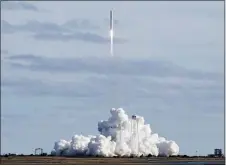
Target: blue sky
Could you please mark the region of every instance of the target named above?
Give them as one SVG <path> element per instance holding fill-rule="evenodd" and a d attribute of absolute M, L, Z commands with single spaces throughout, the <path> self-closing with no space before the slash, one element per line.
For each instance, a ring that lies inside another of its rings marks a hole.
<path fill-rule="evenodd" d="M 153 131 L 169 139 L 175 140 L 180 147 L 180 153 L 194 155 L 196 150 L 203 155 L 212 153 L 214 148 L 223 148 L 224 99 L 223 95 L 224 35 L 223 1 L 189 2 L 126 2 L 43 2 L 1 2 L 1 60 L 2 78 L 1 82 L 2 102 L 2 113 L 1 120 L 2 132 L 1 153 L 33 153 L 35 148 L 40 147 L 49 153 L 58 139 L 69 139 L 75 134 L 97 134 L 97 121 L 108 118 L 110 107 L 122 107 L 131 115 L 135 113 L 144 116 L 147 123 L 151 125 Z M 115 24 L 115 57 L 110 57 L 109 48 L 109 12 L 112 8 L 114 10 Z"/>

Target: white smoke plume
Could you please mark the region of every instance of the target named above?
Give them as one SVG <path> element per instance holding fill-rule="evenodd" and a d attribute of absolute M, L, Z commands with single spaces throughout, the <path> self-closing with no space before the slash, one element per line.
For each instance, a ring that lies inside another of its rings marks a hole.
<path fill-rule="evenodd" d="M 140 155 L 146 156 L 150 154 L 155 156 L 162 155 L 178 155 L 179 151 L 179 146 L 173 141 L 169 141 L 155 133 L 153 134 L 149 124 L 144 124 L 144 117 L 133 115 L 130 119 L 129 117 L 122 108 L 116 109 L 112 108 L 110 112 L 111 114 L 110 118 L 106 121 L 102 121 L 98 122 L 98 130 L 100 133 L 100 135 L 94 136 L 87 136 L 77 135 L 73 136 L 71 140 L 67 141 L 65 140 L 61 140 L 55 143 L 54 149 L 52 151 L 52 155 L 63 156 L 74 156 L 79 155 L 102 156 L 106 157 L 121 156 L 142 156 Z"/>

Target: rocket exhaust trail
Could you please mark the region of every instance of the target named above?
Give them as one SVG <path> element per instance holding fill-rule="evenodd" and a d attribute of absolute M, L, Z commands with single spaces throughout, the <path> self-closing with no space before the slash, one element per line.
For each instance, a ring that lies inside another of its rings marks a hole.
<path fill-rule="evenodd" d="M 113 28 L 113 12 L 111 9 L 110 14 L 110 52 L 113 57 L 113 37 L 114 33 Z"/>

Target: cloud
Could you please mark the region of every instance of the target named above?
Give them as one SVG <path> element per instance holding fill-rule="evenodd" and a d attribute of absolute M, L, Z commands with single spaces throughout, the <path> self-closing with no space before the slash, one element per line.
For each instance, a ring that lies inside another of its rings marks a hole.
<path fill-rule="evenodd" d="M 26 24 L 20 25 L 13 25 L 4 20 L 1 20 L 1 29 L 2 33 L 7 33 L 24 32 L 38 33 L 43 32 L 49 32 L 53 33 L 60 32 L 70 32 L 70 30 L 63 27 L 57 24 L 48 22 L 30 21 L 29 20 Z"/>
<path fill-rule="evenodd" d="M 163 61 L 137 60 L 118 59 L 113 57 L 103 58 L 92 57 L 67 59 L 63 58 L 48 58 L 40 56 L 24 54 L 7 57 L 13 68 L 17 70 L 21 69 L 28 70 L 32 73 L 25 76 L 31 78 L 21 78 L 17 76 L 13 78 L 6 75 L 2 79 L 2 91 L 6 91 L 17 95 L 40 96 L 48 96 L 72 98 L 77 98 L 83 101 L 89 101 L 91 106 L 102 101 L 104 107 L 108 107 L 113 100 L 116 105 L 128 107 L 135 103 L 139 103 L 139 109 L 149 109 L 146 103 L 150 102 L 164 106 L 159 106 L 161 110 L 189 110 L 194 112 L 198 110 L 206 113 L 214 111 L 220 113 L 223 109 L 223 104 L 224 100 L 223 93 L 223 74 L 187 70 L 172 63 Z M 40 77 L 35 79 L 32 75 L 33 71 L 40 72 Z M 46 76 L 43 76 L 49 72 L 55 76 L 48 80 Z M 20 61 L 29 62 L 24 64 L 18 62 Z"/>
<path fill-rule="evenodd" d="M 4 54 L 9 54 L 8 50 L 1 49 L 1 55 Z"/>
<path fill-rule="evenodd" d="M 12 113 L 14 114 L 10 113 L 4 113 L 1 115 L 1 119 L 3 122 L 8 121 L 23 120 L 29 120 L 29 116 L 26 114 Z"/>
<path fill-rule="evenodd" d="M 5 20 L 1 20 L 1 33 L 9 34 L 10 33 L 14 33 L 16 29 L 16 28 L 6 21 Z"/>
<path fill-rule="evenodd" d="M 197 80 L 181 79 L 181 82 L 170 82 L 167 77 L 160 80 L 162 81 L 157 81 L 151 77 L 122 77 L 114 76 L 104 77 L 100 75 L 88 75 L 85 79 L 81 79 L 80 74 L 72 74 L 77 80 L 65 79 L 60 76 L 59 80 L 52 78 L 47 80 L 45 77 L 37 79 L 30 75 L 25 77 L 29 77 L 31 78 L 17 77 L 2 77 L 2 92 L 8 91 L 6 93 L 21 96 L 31 96 L 48 97 L 52 96 L 57 97 L 75 98 L 80 108 L 83 107 L 81 101 L 87 101 L 91 106 L 97 103 L 103 103 L 102 107 L 109 107 L 108 104 L 113 102 L 115 105 L 128 107 L 134 103 L 139 103 L 139 109 L 149 109 L 158 105 L 158 109 L 167 111 L 168 110 L 174 111 L 175 110 L 188 110 L 191 112 L 195 110 L 206 112 L 206 113 L 214 111 L 217 113 L 223 111 L 224 96 L 223 91 L 223 81 Z M 156 104 L 147 105 L 150 101 Z"/>
<path fill-rule="evenodd" d="M 176 77 L 196 79 L 202 79 L 206 80 L 213 79 L 219 79 L 223 78 L 223 74 L 219 73 L 215 73 L 198 71 L 189 70 L 179 66 L 167 61 L 160 61 L 147 59 L 137 60 L 124 59 L 117 57 L 107 57 L 103 58 L 97 57 L 70 58 L 49 58 L 41 56 L 31 55 L 25 55 L 16 55 L 8 57 L 10 65 L 14 68 L 19 69 L 26 69 L 34 71 L 53 72 L 84 73 L 93 73 L 106 75 L 137 76 L 144 76 L 167 77 Z M 28 62 L 30 62 L 26 65 L 19 62 L 17 60 Z"/>
<path fill-rule="evenodd" d="M 72 20 L 65 23 L 66 24 L 59 25 L 55 23 L 45 22 L 33 21 L 29 21 L 25 24 L 21 25 L 13 25 L 4 20 L 1 20 L 1 32 L 7 34 L 18 32 L 29 32 L 34 33 L 33 37 L 36 39 L 41 40 L 57 41 L 55 40 L 63 41 L 68 41 L 75 40 L 94 43 L 102 44 L 110 42 L 109 38 L 96 34 L 96 33 L 78 31 L 81 30 L 93 29 L 95 30 L 99 28 L 100 27 L 91 24 L 90 21 L 85 19 L 83 20 L 79 19 L 81 20 Z M 127 42 L 127 40 L 122 38 L 116 38 L 115 37 L 114 42 L 120 44 Z"/>
<path fill-rule="evenodd" d="M 110 43 L 110 39 L 94 33 L 86 32 L 87 33 L 81 32 L 77 32 L 72 34 L 68 34 L 56 33 L 58 34 L 50 33 L 42 33 L 34 35 L 34 39 L 35 38 L 39 40 L 50 40 L 54 41 L 58 40 L 63 41 L 67 41 L 76 40 L 81 41 L 94 43 L 101 44 Z M 122 44 L 126 42 L 127 42 L 127 40 L 122 38 L 114 38 L 114 43 L 117 44 Z"/>
<path fill-rule="evenodd" d="M 17 25 L 13 26 L 19 31 L 24 31 L 37 33 L 42 32 L 53 32 L 51 33 L 58 32 L 68 32 L 70 31 L 66 29 L 57 24 L 49 22 L 45 22 L 33 21 L 29 21 L 25 24 L 23 25 L 19 25 L 15 26 Z"/>
<path fill-rule="evenodd" d="M 35 61 L 43 59 L 41 58 L 43 57 L 36 56 L 32 54 L 22 54 L 18 56 L 10 56 L 9 59 L 14 60 L 24 60 L 27 61 L 25 60 L 30 61 Z"/>
<path fill-rule="evenodd" d="M 92 23 L 90 20 L 86 19 L 74 19 L 70 20 L 64 23 L 62 26 L 69 29 L 73 29 L 77 28 L 75 29 L 90 30 L 98 30 L 100 27 Z"/>
<path fill-rule="evenodd" d="M 80 30 L 95 29 L 95 30 L 99 28 L 100 27 L 91 24 L 89 20 L 83 19 L 85 20 L 73 20 L 69 21 L 64 24 L 60 25 L 53 23 L 46 22 L 32 21 L 28 21 L 26 24 L 22 25 L 13 25 L 4 20 L 1 20 L 1 32 L 6 34 L 18 32 L 29 32 L 34 33 L 33 37 L 36 39 L 41 40 L 57 41 L 55 40 L 63 41 L 68 41 L 75 40 L 94 43 L 102 44 L 110 42 L 109 38 L 96 34 L 96 33 L 78 31 Z M 122 38 L 114 38 L 114 42 L 117 44 L 122 44 L 126 42 L 127 42 L 127 40 Z"/>
<path fill-rule="evenodd" d="M 1 3 L 1 9 L 6 10 L 27 10 L 34 11 L 36 12 L 40 10 L 35 6 L 27 2 L 16 2 L 8 1 L 4 1 L 2 2 Z"/>
<path fill-rule="evenodd" d="M 54 82 L 54 83 L 42 81 L 43 80 L 38 80 L 26 78 L 21 79 L 21 78 L 17 79 L 7 78 L 3 78 L 2 81 L 2 88 L 6 88 L 13 89 L 15 93 L 23 95 L 28 95 L 30 94 L 40 96 L 45 96 L 50 95 L 55 96 L 74 97 L 80 98 L 95 97 L 103 95 L 98 91 L 86 85 L 79 84 L 65 83 Z M 78 91 L 78 89 L 83 89 L 82 91 Z"/>
<path fill-rule="evenodd" d="M 49 34 L 56 33 L 65 33 L 74 32 L 77 30 L 96 30 L 100 28 L 97 25 L 93 25 L 90 20 L 84 19 L 74 19 L 68 21 L 63 24 L 59 24 L 48 22 L 42 22 L 34 20 L 27 21 L 25 24 L 17 25 L 10 24 L 10 23 L 4 20 L 1 20 L 1 32 L 4 33 L 24 32 L 41 33 L 51 33 Z"/>

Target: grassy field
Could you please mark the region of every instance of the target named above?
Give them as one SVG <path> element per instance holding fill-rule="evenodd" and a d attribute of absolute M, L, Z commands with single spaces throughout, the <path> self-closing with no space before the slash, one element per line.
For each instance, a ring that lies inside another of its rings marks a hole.
<path fill-rule="evenodd" d="M 91 164 L 141 164 L 167 164 L 184 161 L 184 162 L 195 161 L 199 162 L 206 161 L 222 161 L 226 160 L 223 158 L 145 158 L 147 157 L 141 158 L 110 158 L 90 157 L 85 157 L 81 158 L 77 157 L 55 157 L 45 156 L 47 157 L 41 156 L 11 156 L 7 157 L 1 157 L 1 164 Z"/>

